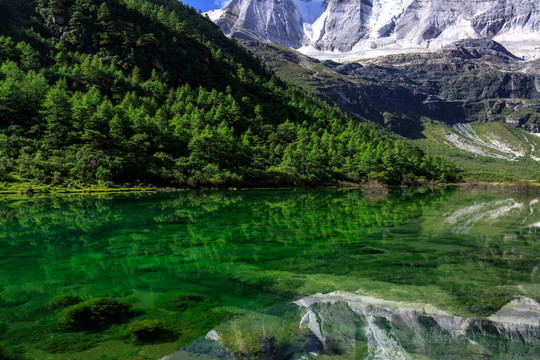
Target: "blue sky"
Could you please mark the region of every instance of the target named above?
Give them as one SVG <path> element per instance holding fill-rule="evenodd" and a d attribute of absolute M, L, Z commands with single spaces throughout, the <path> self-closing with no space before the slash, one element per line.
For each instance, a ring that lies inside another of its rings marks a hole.
<path fill-rule="evenodd" d="M 226 0 L 179 0 L 184 3 L 192 6 L 196 9 L 199 10 L 199 9 L 203 11 L 203 12 L 207 11 L 211 9 L 216 9 L 221 8 L 224 3 L 229 2 Z"/>

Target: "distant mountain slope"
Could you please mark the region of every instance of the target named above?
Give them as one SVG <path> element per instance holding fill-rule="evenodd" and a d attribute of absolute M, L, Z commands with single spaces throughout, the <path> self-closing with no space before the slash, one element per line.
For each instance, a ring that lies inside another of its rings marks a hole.
<path fill-rule="evenodd" d="M 473 121 L 501 121 L 536 133 L 540 127 L 540 89 L 538 80 L 540 76 L 539 60 L 526 62 L 517 59 L 499 44 L 490 40 L 474 39 L 459 41 L 436 52 L 425 54 L 401 54 L 342 64 L 330 61 L 320 61 L 282 47 L 250 41 L 242 41 L 248 48 L 268 62 L 278 74 L 292 82 L 337 104 L 352 115 L 369 118 L 407 136 L 411 136 L 411 123 L 405 119 L 426 116 L 452 124 Z M 384 112 L 399 115 L 394 120 L 384 117 Z"/>
<path fill-rule="evenodd" d="M 436 52 L 423 54 L 401 54 L 342 64 L 330 61 L 319 61 L 287 48 L 253 41 L 240 41 L 249 49 L 260 56 L 282 77 L 312 93 L 338 105 L 348 113 L 359 118 L 366 117 L 413 141 L 425 150 L 456 162 L 467 171 L 463 176 L 476 179 L 533 178 L 540 176 L 538 169 L 540 138 L 529 133 L 540 133 L 540 96 L 538 84 L 540 69 L 537 61 L 525 62 L 515 58 L 500 45 L 492 41 L 472 39 L 458 42 Z M 469 132 L 463 130 L 473 126 Z"/>
<path fill-rule="evenodd" d="M 474 38 L 488 38 L 500 42 L 517 55 L 529 58 L 537 57 L 540 44 L 540 3 L 535 0 L 476 0 L 472 1 L 458 0 L 232 0 L 222 9 L 209 12 L 209 16 L 221 27 L 226 34 L 237 38 L 267 41 L 284 46 L 299 49 L 304 53 L 322 59 L 356 59 L 398 53 L 435 50 L 458 40 Z"/>
<path fill-rule="evenodd" d="M 179 187 L 312 185 L 333 184 L 343 181 L 360 183 L 371 179 L 390 184 L 414 183 L 418 181 L 449 181 L 455 179 L 456 170 L 440 158 L 433 158 L 404 141 L 396 142 L 348 117 L 338 110 L 281 81 L 245 50 L 224 36 L 216 25 L 193 10 L 174 0 L 79 0 L 23 1 L 0 0 L 0 181 L 31 181 L 56 185 L 81 186 L 87 184 L 147 184 Z"/>

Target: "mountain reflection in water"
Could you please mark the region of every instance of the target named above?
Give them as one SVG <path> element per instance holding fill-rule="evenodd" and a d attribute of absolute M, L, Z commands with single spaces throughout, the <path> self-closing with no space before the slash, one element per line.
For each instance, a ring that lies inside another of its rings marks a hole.
<path fill-rule="evenodd" d="M 267 349 L 264 359 L 315 359 L 322 355 L 324 359 L 365 359 L 376 360 L 437 359 L 537 359 L 540 352 L 540 304 L 533 299 L 523 298 L 513 300 L 487 319 L 478 319 L 455 316 L 428 304 L 409 303 L 390 301 L 348 293 L 336 292 L 328 294 L 316 294 L 296 301 L 300 329 L 309 329 L 308 335 L 300 333 L 290 339 L 288 346 L 276 346 L 272 349 Z M 205 355 L 220 359 L 236 359 L 235 355 L 221 344 L 221 335 L 214 330 L 206 338 L 167 357 L 162 360 L 180 360 L 197 359 Z M 241 339 L 241 332 L 237 328 L 235 336 Z M 221 327 L 225 333 L 231 329 Z"/>

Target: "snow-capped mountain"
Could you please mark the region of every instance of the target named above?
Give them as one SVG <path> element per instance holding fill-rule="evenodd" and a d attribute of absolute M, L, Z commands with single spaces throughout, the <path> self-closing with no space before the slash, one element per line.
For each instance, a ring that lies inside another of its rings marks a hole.
<path fill-rule="evenodd" d="M 489 38 L 501 43 L 513 53 L 524 58 L 533 58 L 540 54 L 540 0 L 231 0 L 223 9 L 210 11 L 208 15 L 228 35 L 239 38 L 267 41 L 299 50 L 305 54 L 319 58 L 364 58 L 395 53 L 430 51 L 439 49 L 458 40 L 472 38 Z"/>

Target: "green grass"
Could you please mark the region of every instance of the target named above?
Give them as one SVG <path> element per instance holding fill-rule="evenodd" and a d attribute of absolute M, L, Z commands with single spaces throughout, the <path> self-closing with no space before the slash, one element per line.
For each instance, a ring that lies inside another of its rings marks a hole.
<path fill-rule="evenodd" d="M 335 86 L 348 81 L 341 75 L 317 61 L 307 57 L 287 48 L 272 44 L 258 44 L 256 50 L 259 57 L 263 58 L 268 65 L 275 70 L 279 77 L 297 86 L 316 94 L 324 94 L 324 89 L 330 86 Z"/>
<path fill-rule="evenodd" d="M 540 170 L 539 163 L 527 156 L 516 161 L 512 161 L 477 155 L 457 148 L 449 143 L 445 136 L 456 132 L 447 124 L 427 119 L 422 120 L 424 138 L 411 141 L 416 145 L 420 147 L 429 153 L 438 155 L 453 162 L 464 171 L 463 175 L 464 181 L 483 181 L 501 183 L 514 182 L 520 180 L 529 180 L 540 181 Z M 499 123 L 473 123 L 472 126 L 478 136 L 484 140 L 495 139 L 512 145 L 515 150 L 520 150 L 527 154 L 540 157 L 540 138 L 528 133 L 523 130 Z M 498 152 L 485 148 L 481 148 L 487 152 L 496 154 Z M 536 148 L 532 152 L 531 144 Z"/>

